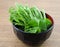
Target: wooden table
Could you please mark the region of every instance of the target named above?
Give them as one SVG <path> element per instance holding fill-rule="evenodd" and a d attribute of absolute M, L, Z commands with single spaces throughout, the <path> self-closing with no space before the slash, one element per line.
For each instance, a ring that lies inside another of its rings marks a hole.
<path fill-rule="evenodd" d="M 52 16 L 54 20 L 54 28 L 52 33 L 49 39 L 47 40 L 40 46 L 38 47 L 60 47 L 60 30 L 59 32 L 60 26 L 60 0 L 22 0 L 18 1 L 14 0 L 0 0 L 0 47 L 32 47 L 30 46 L 25 44 L 17 38 L 13 31 L 12 25 L 10 21 L 9 20 L 9 12 L 8 11 L 9 7 L 14 6 L 15 2 L 18 2 L 24 4 L 22 5 L 28 4 L 30 6 L 34 6 L 35 5 L 39 8 L 44 8 L 46 12 Z M 33 45 L 33 47 L 34 47 L 34 46 Z M 37 46 L 36 45 L 36 47 L 37 47 Z"/>

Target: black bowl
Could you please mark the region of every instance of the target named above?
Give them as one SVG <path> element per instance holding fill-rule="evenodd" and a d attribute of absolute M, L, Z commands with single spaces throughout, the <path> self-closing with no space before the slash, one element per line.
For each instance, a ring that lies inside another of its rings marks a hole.
<path fill-rule="evenodd" d="M 50 19 L 52 23 L 52 24 L 48 30 L 44 32 L 36 34 L 32 33 L 27 33 L 17 28 L 17 26 L 13 25 L 13 28 L 15 33 L 19 39 L 26 43 L 33 44 L 42 43 L 47 39 L 48 39 L 51 34 L 53 28 L 54 22 L 51 16 L 46 13 L 46 17 Z"/>

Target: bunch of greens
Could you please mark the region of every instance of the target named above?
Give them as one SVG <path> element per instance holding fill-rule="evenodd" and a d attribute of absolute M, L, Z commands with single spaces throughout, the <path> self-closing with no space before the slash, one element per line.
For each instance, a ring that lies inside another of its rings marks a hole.
<path fill-rule="evenodd" d="M 33 33 L 41 33 L 42 31 L 46 31 L 48 28 L 52 23 L 47 17 L 46 19 L 46 15 L 44 10 L 40 10 L 36 7 L 31 7 L 31 8 L 27 6 L 23 6 L 19 4 L 15 4 L 17 5 L 14 7 L 12 7 L 9 9 L 10 17 L 11 22 L 15 25 L 17 25 L 21 27 L 23 27 L 24 32 Z"/>

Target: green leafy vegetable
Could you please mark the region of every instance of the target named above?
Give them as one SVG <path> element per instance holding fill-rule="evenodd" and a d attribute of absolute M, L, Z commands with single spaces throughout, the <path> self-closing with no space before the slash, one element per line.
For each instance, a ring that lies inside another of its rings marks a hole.
<path fill-rule="evenodd" d="M 10 17 L 10 21 L 15 25 L 17 25 L 21 27 L 21 26 L 25 29 L 22 29 L 26 32 L 31 33 L 39 33 L 43 31 L 46 31 L 48 28 L 52 23 L 46 16 L 45 11 L 44 10 L 40 10 L 36 7 L 31 7 L 31 8 L 27 6 L 23 6 L 17 3 L 16 6 L 17 7 L 12 7 L 9 9 Z"/>

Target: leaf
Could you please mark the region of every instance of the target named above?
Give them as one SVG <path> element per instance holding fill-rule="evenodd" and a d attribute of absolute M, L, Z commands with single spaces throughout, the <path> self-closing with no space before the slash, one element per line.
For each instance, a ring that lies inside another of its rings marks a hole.
<path fill-rule="evenodd" d="M 25 32 L 32 33 L 41 33 L 43 31 L 41 30 L 46 31 L 48 27 L 53 23 L 47 18 L 46 17 L 45 11 L 43 10 L 44 9 L 40 10 L 36 7 L 31 7 L 31 8 L 27 6 L 24 6 L 20 4 L 16 3 L 15 6 L 16 7 L 12 7 L 9 9 L 10 17 L 10 21 L 15 25 L 17 25 L 25 28 L 23 29 Z"/>
<path fill-rule="evenodd" d="M 42 18 L 42 15 L 37 7 L 33 7 L 32 6 L 31 11 L 33 15 L 34 16 L 35 16 L 40 19 Z"/>
<path fill-rule="evenodd" d="M 46 25 L 47 27 L 51 25 L 52 23 L 47 17 L 46 21 Z"/>
<path fill-rule="evenodd" d="M 46 22 L 43 20 L 42 19 L 39 23 L 39 28 L 40 26 L 41 30 L 45 30 L 43 31 L 47 30 Z"/>
<path fill-rule="evenodd" d="M 34 28 L 30 28 L 26 30 L 27 32 L 32 33 L 37 33 L 38 29 L 38 27 L 32 27 Z M 41 32 L 41 30 L 38 31 Z"/>

